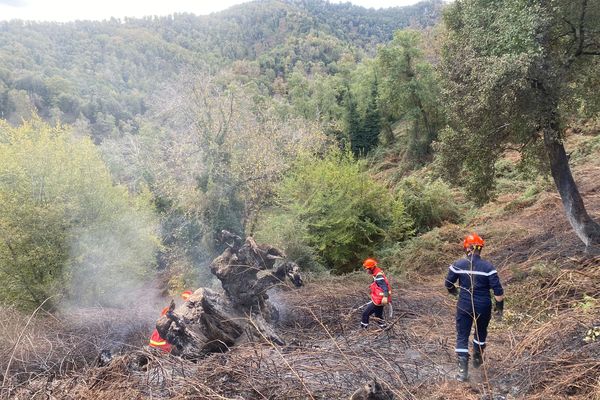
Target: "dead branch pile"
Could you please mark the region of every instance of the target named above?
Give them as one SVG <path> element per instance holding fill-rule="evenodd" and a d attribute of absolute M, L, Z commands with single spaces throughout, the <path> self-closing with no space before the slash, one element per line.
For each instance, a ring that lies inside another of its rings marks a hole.
<path fill-rule="evenodd" d="M 439 285 L 430 283 L 394 286 L 394 315 L 388 321 L 390 329 L 361 331 L 359 327 L 361 308 L 368 300 L 369 276 L 362 274 L 321 279 L 300 289 L 270 296 L 271 300 L 276 299 L 281 313 L 276 333 L 287 343 L 282 347 L 265 335 L 252 335 L 225 353 L 210 354 L 195 363 L 174 356 L 137 350 L 118 357 L 106 367 L 89 367 L 55 375 L 38 373 L 27 383 L 10 380 L 12 398 L 25 399 L 49 398 L 80 399 L 154 398 L 161 399 L 286 399 L 349 398 L 353 393 L 377 382 L 381 389 L 377 398 L 414 399 L 562 399 L 567 397 L 580 400 L 600 398 L 600 341 L 583 342 L 584 334 L 591 326 L 600 325 L 600 272 L 598 259 L 588 258 L 570 259 L 557 257 L 556 268 L 539 270 L 533 256 L 531 263 L 519 264 L 519 269 L 504 270 L 509 296 L 504 322 L 492 322 L 484 367 L 471 371 L 471 383 L 458 383 L 453 379 L 456 371 L 454 348 L 454 300 L 447 296 L 442 286 L 444 271 L 440 271 Z M 46 349 L 37 351 L 36 361 L 44 356 Z M 249 327 L 255 322 L 251 316 L 245 315 Z"/>
<path fill-rule="evenodd" d="M 31 316 L 10 308 L 5 308 L 0 316 L 0 326 L 2 326 L 3 339 L 0 345 L 0 365 L 2 376 L 2 386 L 0 398 L 21 398 L 21 394 L 25 393 L 24 398 L 30 398 L 35 395 L 45 396 L 46 390 L 54 382 L 95 367 L 98 354 L 104 349 L 109 349 L 114 352 L 130 351 L 136 348 L 142 340 L 146 340 L 149 327 L 142 313 L 125 314 L 125 310 L 103 309 L 88 309 L 68 310 L 55 314 L 44 314 L 27 322 Z"/>

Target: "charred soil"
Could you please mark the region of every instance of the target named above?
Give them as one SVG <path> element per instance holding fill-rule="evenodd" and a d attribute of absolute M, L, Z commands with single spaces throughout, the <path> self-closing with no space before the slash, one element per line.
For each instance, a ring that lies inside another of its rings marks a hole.
<path fill-rule="evenodd" d="M 470 370 L 470 381 L 463 383 L 456 382 L 454 299 L 448 296 L 442 284 L 447 267 L 446 261 L 431 264 L 410 273 L 410 283 L 389 273 L 393 288 L 393 315 L 388 316 L 387 329 L 360 330 L 360 306 L 367 302 L 368 275 L 363 274 L 307 279 L 303 288 L 281 290 L 269 295 L 279 309 L 280 317 L 276 330 L 286 345 L 278 345 L 264 337 L 251 337 L 224 353 L 210 354 L 200 360 L 190 361 L 145 349 L 143 340 L 132 341 L 138 348 L 124 347 L 106 367 L 92 364 L 99 345 L 77 348 L 78 331 L 59 339 L 73 344 L 61 348 L 67 355 L 58 355 L 54 347 L 42 344 L 44 335 L 27 332 L 17 341 L 20 330 L 8 336 L 2 355 L 3 397 L 23 399 L 140 399 L 144 398 L 185 399 L 331 399 L 355 398 L 440 399 L 600 399 L 600 339 L 587 335 L 589 329 L 600 325 L 600 257 L 587 255 L 568 225 L 560 200 L 549 188 L 530 203 L 518 209 L 506 207 L 510 199 L 496 201 L 472 221 L 471 227 L 487 239 L 483 255 L 497 266 L 507 297 L 503 322 L 492 321 L 483 367 Z M 600 166 L 591 162 L 574 170 L 589 213 L 600 221 Z M 55 323 L 51 331 L 58 336 L 62 325 Z M 448 241 L 444 247 L 455 248 L 457 258 L 461 250 Z"/>

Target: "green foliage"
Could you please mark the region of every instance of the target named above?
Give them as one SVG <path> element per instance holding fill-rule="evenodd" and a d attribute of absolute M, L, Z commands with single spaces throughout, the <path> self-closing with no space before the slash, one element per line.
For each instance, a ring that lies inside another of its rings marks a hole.
<path fill-rule="evenodd" d="M 360 153 L 364 154 L 368 154 L 371 150 L 377 146 L 379 140 L 380 128 L 381 127 L 379 111 L 377 105 L 377 85 L 374 81 L 370 96 L 368 100 L 364 119 L 362 127 L 362 136 L 358 146 L 354 145 L 351 147 L 358 148 Z"/>
<path fill-rule="evenodd" d="M 388 44 L 379 48 L 377 55 L 377 73 L 380 80 L 380 90 L 378 102 L 383 120 L 390 124 L 400 121 L 407 121 L 407 139 L 405 154 L 406 161 L 414 163 L 421 163 L 427 160 L 431 153 L 431 143 L 437 138 L 439 130 L 445 125 L 445 118 L 441 100 L 441 94 L 438 80 L 430 63 L 426 61 L 420 48 L 421 34 L 416 31 L 407 30 L 396 32 L 392 41 Z"/>
<path fill-rule="evenodd" d="M 428 276 L 435 275 L 447 269 L 448 265 L 462 255 L 459 243 L 462 239 L 463 231 L 459 226 L 449 224 L 440 228 L 436 228 L 422 235 L 417 236 L 406 241 L 386 248 L 378 254 L 383 265 L 386 265 L 388 270 L 397 276 L 403 276 L 409 279 L 417 278 L 424 275 Z"/>
<path fill-rule="evenodd" d="M 346 119 L 345 124 L 347 128 L 347 136 L 349 140 L 352 153 L 357 157 L 365 156 L 376 144 L 379 132 L 373 132 L 366 130 L 369 128 L 365 125 L 365 121 L 361 118 L 357 108 L 357 102 L 349 93 L 346 102 Z M 378 117 L 375 113 L 375 118 L 379 118 Z M 376 129 L 378 124 L 375 124 Z"/>
<path fill-rule="evenodd" d="M 295 3 L 306 9 L 314 15 L 319 22 L 319 28 L 329 31 L 348 40 L 361 42 L 361 46 L 367 49 L 372 48 L 378 43 L 386 41 L 390 39 L 394 31 L 404 28 L 410 25 L 423 27 L 435 24 L 443 6 L 443 2 L 438 0 L 423 1 L 409 7 L 396 7 L 384 9 L 365 9 L 347 2 L 338 4 L 325 2 L 318 0 L 294 0 Z"/>
<path fill-rule="evenodd" d="M 527 181 L 527 185 L 520 196 L 513 200 L 504 207 L 505 210 L 513 212 L 516 210 L 525 208 L 535 204 L 538 199 L 540 194 L 550 186 L 549 180 L 541 178 L 539 178 L 534 181 Z M 517 190 L 519 190 L 518 185 L 522 182 L 512 181 L 510 193 L 513 193 Z"/>
<path fill-rule="evenodd" d="M 450 182 L 464 187 L 469 197 L 476 204 L 480 205 L 490 200 L 496 183 L 495 178 L 495 163 L 491 162 L 498 159 L 498 149 L 486 143 L 486 137 L 472 134 L 465 130 L 456 130 L 448 127 L 440 132 L 439 141 L 435 144 L 436 155 L 435 166 L 438 173 Z"/>
<path fill-rule="evenodd" d="M 584 137 L 578 145 L 571 155 L 571 160 L 574 164 L 578 164 L 589 160 L 590 159 L 597 158 L 597 156 L 600 152 L 600 135 Z"/>
<path fill-rule="evenodd" d="M 274 245 L 284 250 L 287 258 L 297 263 L 303 271 L 321 272 L 326 269 L 321 263 L 317 249 L 308 244 L 305 239 L 308 235 L 306 224 L 296 218 L 295 215 L 283 212 L 279 209 L 273 209 L 265 214 L 258 227 L 255 237 L 258 242 L 269 243 Z"/>
<path fill-rule="evenodd" d="M 285 178 L 279 191 L 279 200 L 281 211 L 290 215 L 291 222 L 288 226 L 295 227 L 297 235 L 302 238 L 303 242 L 313 248 L 326 266 L 338 272 L 348 272 L 356 268 L 360 259 L 374 252 L 376 248 L 384 243 L 404 240 L 411 232 L 411 223 L 404 210 L 402 202 L 392 197 L 386 189 L 361 171 L 361 164 L 355 162 L 351 156 L 333 151 L 321 159 L 307 157 L 299 161 L 292 171 Z"/>
<path fill-rule="evenodd" d="M 597 71 L 600 70 L 600 57 L 594 57 L 593 59 L 581 60 L 574 65 L 570 77 L 569 85 L 564 88 L 567 93 L 564 101 L 560 104 L 566 115 L 573 116 L 573 119 L 579 120 L 597 117 L 600 113 L 600 96 L 597 95 L 600 88 L 600 77 Z"/>
<path fill-rule="evenodd" d="M 414 226 L 417 233 L 423 233 L 441 225 L 445 222 L 456 223 L 460 222 L 462 215 L 462 211 L 460 206 L 456 200 L 456 196 L 446 183 L 438 179 L 433 181 L 427 178 L 421 178 L 414 176 L 403 178 L 399 185 L 400 198 L 404 205 L 406 212 L 414 222 Z"/>
<path fill-rule="evenodd" d="M 496 1 L 478 0 L 458 0 L 448 7 L 444 20 L 448 33 L 444 46 L 441 68 L 444 77 L 450 127 L 441 134 L 437 148 L 439 172 L 448 179 L 465 186 L 469 195 L 480 204 L 491 199 L 496 175 L 495 164 L 508 147 L 519 147 L 527 164 L 546 169 L 547 161 L 546 152 L 538 140 L 543 132 L 549 142 L 560 141 L 560 124 L 569 120 L 574 104 L 585 108 L 585 103 L 578 100 L 584 92 L 582 82 L 593 82 L 595 78 L 586 79 L 584 74 L 595 75 L 590 68 L 596 63 L 593 56 L 598 53 L 597 41 L 600 24 L 600 6 L 598 2 L 559 0 L 554 2 L 509 0 Z"/>
<path fill-rule="evenodd" d="M 131 291 L 147 280 L 156 247 L 153 216 L 149 206 L 147 193 L 141 192 L 137 198 L 132 197 L 125 188 L 113 185 L 112 179 L 92 142 L 87 139 L 76 138 L 63 128 L 47 126 L 38 120 L 13 129 L 6 122 L 0 121 L 0 224 L 0 278 L 3 283 L 0 293 L 0 300 L 5 303 L 13 301 L 23 307 L 34 307 L 50 297 L 47 308 L 63 298 L 85 304 L 117 304 L 127 299 Z"/>
<path fill-rule="evenodd" d="M 344 121 L 345 131 L 350 144 L 350 149 L 356 157 L 365 156 L 378 146 L 381 127 L 381 118 L 377 103 L 378 93 L 378 85 L 373 64 L 371 60 L 366 60 L 347 74 L 347 80 L 344 93 L 345 97 L 344 103 L 345 109 Z"/>
<path fill-rule="evenodd" d="M 445 45 L 442 69 L 446 77 L 446 88 L 452 97 L 448 99 L 451 128 L 444 131 L 439 140 L 438 151 L 439 170 L 443 176 L 457 184 L 464 185 L 469 195 L 479 204 L 490 200 L 495 182 L 495 163 L 503 151 L 502 143 L 506 141 L 524 141 L 531 136 L 531 123 L 524 114 L 529 107 L 527 102 L 531 100 L 521 94 L 529 85 L 526 81 L 528 66 L 536 57 L 532 35 L 538 27 L 539 21 L 532 17 L 537 11 L 524 3 L 517 1 L 508 1 L 486 4 L 476 1 L 460 1 L 451 7 L 444 19 L 450 32 Z M 502 30 L 502 35 L 491 27 L 511 26 L 510 30 Z"/>
<path fill-rule="evenodd" d="M 273 1 L 249 2 L 209 16 L 178 14 L 162 17 L 113 19 L 104 22 L 80 21 L 64 24 L 47 23 L 3 22 L 0 28 L 0 117 L 16 124 L 30 116 L 30 108 L 46 120 L 58 120 L 70 123 L 77 121 L 90 127 L 97 143 L 113 135 L 138 132 L 140 117 L 146 117 L 148 97 L 157 90 L 157 83 L 167 85 L 186 72 L 200 69 L 221 70 L 231 68 L 235 74 L 236 62 L 242 61 L 256 68 L 261 76 L 253 75 L 252 69 L 236 75 L 242 79 L 257 78 L 265 94 L 271 95 L 275 79 L 285 79 L 298 66 L 308 77 L 317 74 L 332 75 L 338 72 L 340 60 L 344 54 L 368 51 L 391 37 L 393 31 L 411 24 L 432 25 L 439 17 L 442 1 L 434 0 L 410 7 L 381 10 L 369 10 L 349 4 L 339 5 L 321 1 Z M 304 110 L 314 118 L 313 110 Z"/>
<path fill-rule="evenodd" d="M 325 128 L 334 128 L 334 126 L 342 117 L 343 110 L 342 106 L 338 100 L 342 98 L 346 89 L 342 81 L 339 77 L 314 72 L 309 75 L 297 68 L 291 74 L 285 83 L 282 79 L 277 85 L 281 84 L 282 87 L 278 87 L 275 94 L 277 99 L 280 92 L 287 93 L 287 97 L 291 110 L 287 112 L 289 114 L 320 122 Z M 275 81 L 273 86 L 276 86 Z"/>

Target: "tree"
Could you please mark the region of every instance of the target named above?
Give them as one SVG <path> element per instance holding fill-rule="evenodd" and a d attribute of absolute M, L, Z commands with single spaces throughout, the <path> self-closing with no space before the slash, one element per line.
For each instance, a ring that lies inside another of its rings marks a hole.
<path fill-rule="evenodd" d="M 0 289 L 0 300 L 5 303 L 13 302 L 24 308 L 38 306 L 46 300 L 45 307 L 50 307 L 65 299 L 81 304 L 116 305 L 130 298 L 131 292 L 150 280 L 148 273 L 152 264 L 156 247 L 155 222 L 148 200 L 147 192 L 141 191 L 138 197 L 131 196 L 125 187 L 113 185 L 112 179 L 91 140 L 75 137 L 62 127 L 51 127 L 37 120 L 15 128 L 10 127 L 6 122 L 0 121 L 0 259 L 0 278 L 3 283 Z"/>
<path fill-rule="evenodd" d="M 200 74 L 195 76 L 187 76 L 177 85 L 167 88 L 150 107 L 155 119 L 154 124 L 144 126 L 136 137 L 126 137 L 105 141 L 103 147 L 115 174 L 134 188 L 141 179 L 150 187 L 162 221 L 163 247 L 159 257 L 162 268 L 168 266 L 171 276 L 184 275 L 199 277 L 198 268 L 218 254 L 220 245 L 214 239 L 223 228 L 241 235 L 252 234 L 262 211 L 273 202 L 276 187 L 285 172 L 298 155 L 306 152 L 318 152 L 325 139 L 318 128 L 300 119 L 278 117 L 273 110 L 273 103 L 259 95 L 253 84 L 240 85 L 224 83 L 223 75 L 214 77 Z M 207 273 L 202 278 L 210 278 Z"/>
<path fill-rule="evenodd" d="M 450 129 L 446 130 L 440 140 L 440 161 L 448 177 L 467 184 L 469 191 L 481 201 L 486 201 L 493 186 L 495 160 L 508 148 L 517 146 L 525 154 L 534 154 L 536 148 L 542 149 L 565 209 L 567 217 L 577 235 L 587 247 L 600 244 L 600 226 L 589 217 L 572 175 L 563 143 L 562 127 L 567 119 L 563 105 L 573 100 L 569 86 L 593 59 L 600 54 L 600 2 L 584 0 L 535 0 L 526 2 L 519 0 L 457 0 L 449 9 L 445 16 L 448 35 L 444 48 L 442 70 L 445 76 L 450 112 Z"/>
<path fill-rule="evenodd" d="M 206 77 L 189 85 L 192 91 L 187 94 L 187 112 L 193 123 L 192 141 L 198 148 L 200 165 L 192 171 L 200 189 L 204 204 L 205 223 L 212 231 L 219 232 L 223 229 L 228 229 L 240 234 L 252 233 L 260 211 L 271 202 L 274 195 L 274 188 L 288 168 L 289 163 L 302 152 L 319 149 L 324 139 L 320 132 L 302 120 L 280 118 L 273 114 L 268 100 L 258 101 L 258 94 L 252 84 L 242 87 L 232 84 L 225 86 L 219 83 L 218 78 Z"/>
<path fill-rule="evenodd" d="M 381 124 L 380 121 L 380 114 L 377 105 L 378 89 L 376 80 L 372 85 L 371 92 L 367 106 L 363 126 L 362 125 L 365 145 L 365 154 L 375 148 L 378 144 Z"/>
<path fill-rule="evenodd" d="M 379 48 L 377 56 L 377 69 L 380 80 L 379 99 L 378 103 L 386 131 L 391 131 L 390 125 L 398 121 L 404 121 L 408 123 L 408 129 L 407 157 L 413 161 L 422 161 L 431 154 L 431 143 L 437 138 L 438 132 L 445 123 L 443 109 L 440 103 L 440 91 L 439 84 L 432 67 L 424 58 L 423 53 L 419 48 L 421 35 L 418 31 L 405 30 L 396 32 L 392 41 L 387 45 Z"/>
<path fill-rule="evenodd" d="M 345 122 L 347 134 L 352 152 L 356 156 L 364 156 L 367 145 L 364 136 L 362 126 L 362 121 L 357 109 L 357 104 L 353 96 L 350 91 L 347 90 L 345 106 L 346 104 Z"/>

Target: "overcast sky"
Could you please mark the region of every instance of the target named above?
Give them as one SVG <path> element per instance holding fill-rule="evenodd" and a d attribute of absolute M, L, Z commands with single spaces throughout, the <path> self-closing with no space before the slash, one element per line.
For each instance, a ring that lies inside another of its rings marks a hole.
<path fill-rule="evenodd" d="M 166 15 L 178 12 L 188 12 L 196 14 L 207 14 L 225 9 L 233 5 L 248 2 L 243 0 L 0 0 L 0 20 L 19 19 L 45 21 L 71 21 L 79 19 L 87 19 L 100 20 L 112 17 L 141 17 L 149 15 Z M 376 8 L 408 5 L 416 3 L 420 0 L 352 0 L 351 3 L 362 6 Z M 338 0 L 330 0 L 330 2 L 341 2 Z"/>

